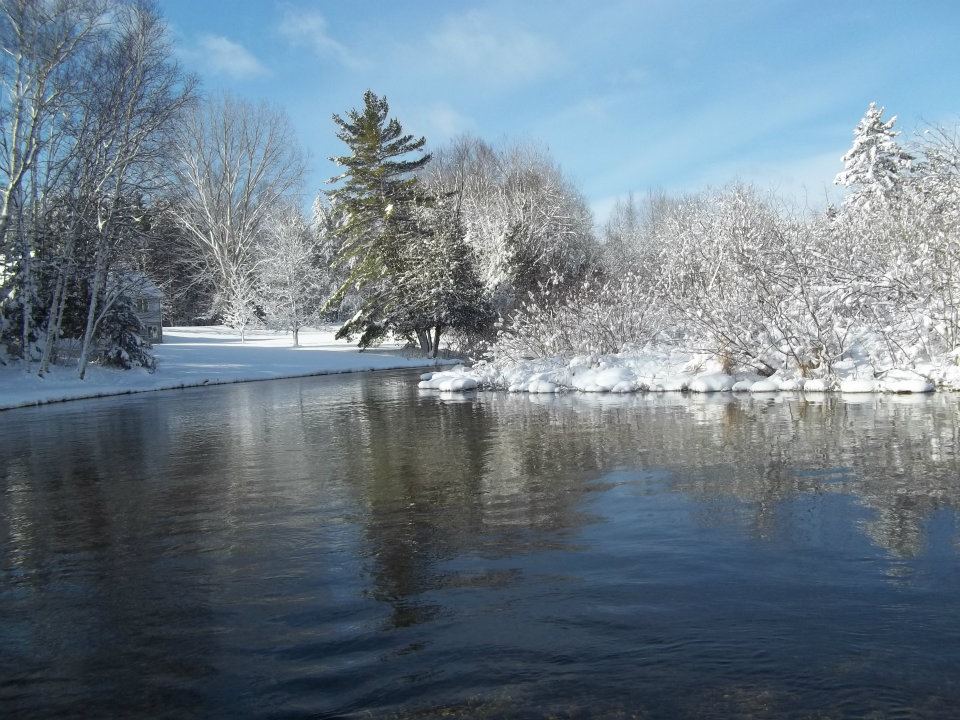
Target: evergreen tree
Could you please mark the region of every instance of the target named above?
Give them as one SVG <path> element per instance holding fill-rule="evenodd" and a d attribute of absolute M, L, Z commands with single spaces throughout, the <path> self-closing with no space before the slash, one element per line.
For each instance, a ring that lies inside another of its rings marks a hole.
<path fill-rule="evenodd" d="M 414 173 L 430 161 L 429 153 L 410 159 L 409 154 L 421 152 L 426 141 L 404 132 L 398 120 L 390 117 L 387 99 L 367 90 L 363 108 L 350 110 L 345 118 L 335 114 L 333 120 L 339 128 L 337 135 L 347 146 L 351 153 L 331 159 L 344 168 L 344 172 L 330 181 L 341 185 L 329 193 L 331 199 L 345 214 L 340 230 L 341 242 L 336 263 L 351 268 L 346 278 L 328 302 L 327 307 L 337 307 L 351 288 L 363 291 L 367 299 L 355 316 L 341 327 L 337 337 L 347 337 L 359 332 L 361 346 L 369 345 L 388 332 L 383 316 L 394 302 L 390 295 L 395 289 L 393 279 L 404 272 L 404 251 L 407 244 L 418 241 L 417 207 L 427 200 Z"/>
<path fill-rule="evenodd" d="M 495 314 L 486 296 L 473 253 L 466 240 L 459 203 L 448 198 L 423 211 L 424 234 L 422 242 L 408 246 L 405 273 L 398 278 L 398 291 L 395 296 L 395 316 L 391 322 L 397 332 L 417 337 L 422 350 L 433 357 L 437 356 L 441 339 L 445 332 L 452 331 L 474 337 L 484 335 L 493 325 Z"/>
<path fill-rule="evenodd" d="M 913 157 L 902 149 L 895 139 L 900 133 L 893 129 L 896 121 L 896 115 L 886 122 L 883 118 L 884 109 L 871 102 L 864 116 L 855 127 L 853 145 L 843 157 L 844 169 L 835 177 L 835 183 L 853 190 L 844 203 L 850 206 L 870 209 L 888 200 L 898 193 L 905 175 L 909 169 Z"/>

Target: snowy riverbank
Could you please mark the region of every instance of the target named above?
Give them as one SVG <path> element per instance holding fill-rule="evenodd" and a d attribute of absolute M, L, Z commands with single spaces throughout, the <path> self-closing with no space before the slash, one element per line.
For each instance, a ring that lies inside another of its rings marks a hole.
<path fill-rule="evenodd" d="M 460 391 L 480 388 L 532 393 L 551 393 L 567 391 L 626 393 L 646 391 L 655 392 L 673 391 L 712 392 L 734 391 L 761 393 L 787 391 L 865 393 L 875 392 L 914 393 L 932 392 L 937 389 L 960 390 L 960 368 L 952 357 L 936 362 L 920 363 L 910 368 L 878 368 L 863 357 L 855 357 L 836 364 L 828 377 L 804 378 L 795 373 L 781 371 L 768 378 L 752 372 L 724 372 L 717 361 L 704 355 L 676 350 L 646 349 L 613 355 L 479 363 L 471 368 L 459 367 L 449 370 L 423 374 L 419 388 L 446 391 Z"/>
<path fill-rule="evenodd" d="M 250 332 L 244 344 L 231 329 L 216 327 L 164 328 L 164 342 L 153 347 L 159 366 L 155 372 L 89 367 L 85 381 L 77 380 L 75 366 L 57 367 L 43 379 L 27 373 L 18 365 L 0 367 L 0 410 L 67 400 L 205 385 L 327 374 L 433 366 L 436 361 L 409 356 L 397 346 L 386 345 L 360 354 L 355 345 L 334 339 L 334 329 L 303 330 L 300 334 L 301 348 L 292 348 L 289 334 Z"/>

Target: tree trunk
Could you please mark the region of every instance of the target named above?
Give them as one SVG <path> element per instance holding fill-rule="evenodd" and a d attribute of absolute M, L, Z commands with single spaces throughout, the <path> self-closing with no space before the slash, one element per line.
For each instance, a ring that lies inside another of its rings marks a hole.
<path fill-rule="evenodd" d="M 88 362 L 90 349 L 92 345 L 97 323 L 96 322 L 100 288 L 105 278 L 105 261 L 98 257 L 97 267 L 91 289 L 86 323 L 78 366 L 78 376 L 80 380 L 84 380 L 86 366 Z"/>
<path fill-rule="evenodd" d="M 428 330 L 417 330 L 416 332 L 421 351 L 426 355 L 429 355 L 431 348 L 431 338 Z"/>
<path fill-rule="evenodd" d="M 46 331 L 38 375 L 44 375 L 49 371 L 49 367 L 60 332 L 66 302 L 67 268 L 61 267 L 59 271 L 53 297 L 48 312 Z"/>
<path fill-rule="evenodd" d="M 299 347 L 299 341 L 298 337 L 299 333 L 299 328 L 294 327 L 293 332 L 293 347 Z"/>
<path fill-rule="evenodd" d="M 30 340 L 32 326 L 33 304 L 35 289 L 33 274 L 32 256 L 30 243 L 27 234 L 23 228 L 22 211 L 18 229 L 20 235 L 22 258 L 23 263 L 21 269 L 23 277 L 21 290 L 23 294 L 22 309 L 22 326 L 21 349 L 25 372 L 29 374 L 31 366 Z"/>
<path fill-rule="evenodd" d="M 439 349 L 439 345 L 442 332 L 442 327 L 439 323 L 435 328 L 434 333 L 432 353 L 432 358 L 436 359 Z"/>

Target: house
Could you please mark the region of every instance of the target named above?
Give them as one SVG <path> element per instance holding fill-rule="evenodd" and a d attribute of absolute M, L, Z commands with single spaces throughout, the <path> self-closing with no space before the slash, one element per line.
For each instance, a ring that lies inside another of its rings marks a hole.
<path fill-rule="evenodd" d="M 144 326 L 147 334 L 146 338 L 151 343 L 159 343 L 163 342 L 162 323 L 162 308 L 163 294 L 157 285 L 144 276 L 140 275 L 130 291 L 130 296 L 133 302 L 136 314 Z"/>

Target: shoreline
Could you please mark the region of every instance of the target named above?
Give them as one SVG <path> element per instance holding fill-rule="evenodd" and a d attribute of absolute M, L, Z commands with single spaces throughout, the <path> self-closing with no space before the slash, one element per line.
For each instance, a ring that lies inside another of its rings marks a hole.
<path fill-rule="evenodd" d="M 164 391 L 187 389 L 269 381 L 351 374 L 387 372 L 401 370 L 421 370 L 428 367 L 436 367 L 456 364 L 457 361 L 440 359 L 429 364 L 388 366 L 381 367 L 326 370 L 297 374 L 266 377 L 218 379 L 185 384 L 160 385 L 153 387 L 130 387 L 59 398 L 40 399 L 33 401 L 25 401 L 20 404 L 5 404 L 0 399 L 0 412 L 58 404 L 80 400 L 89 400 Z"/>
<path fill-rule="evenodd" d="M 198 327 L 166 328 L 165 335 L 169 341 L 153 347 L 159 367 L 152 373 L 142 369 L 125 370 L 95 366 L 89 367 L 86 380 L 77 380 L 73 366 L 57 366 L 44 378 L 25 372 L 20 364 L 0 368 L 0 412 L 57 403 L 160 391 L 251 382 L 365 372 L 411 369 L 426 370 L 456 364 L 456 360 L 401 356 L 402 348 L 394 345 L 361 352 L 355 347 L 333 339 L 333 331 L 328 328 L 302 331 L 300 347 L 292 348 L 289 335 L 273 333 L 252 333 L 242 345 L 238 337 L 225 327 Z"/>
<path fill-rule="evenodd" d="M 784 368 L 769 376 L 762 376 L 750 369 L 725 369 L 714 359 L 703 354 L 672 350 L 650 350 L 602 356 L 557 357 L 512 361 L 481 362 L 470 368 L 461 367 L 424 373 L 417 387 L 449 392 L 459 392 L 478 389 L 528 394 L 593 393 L 626 394 L 680 392 L 695 394 L 730 393 L 734 394 L 773 395 L 785 392 L 802 392 L 816 394 L 870 395 L 875 394 L 923 394 L 960 391 L 960 366 L 941 360 L 911 367 L 875 367 L 864 359 L 852 359 L 835 365 L 835 372 L 817 377 L 806 377 Z"/>

